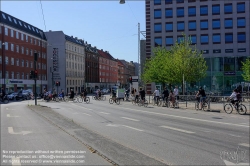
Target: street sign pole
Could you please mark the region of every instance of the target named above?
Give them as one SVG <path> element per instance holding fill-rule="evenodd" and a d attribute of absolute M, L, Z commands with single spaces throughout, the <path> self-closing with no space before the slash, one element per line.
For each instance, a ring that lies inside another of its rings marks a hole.
<path fill-rule="evenodd" d="M 35 86 L 35 92 L 34 90 L 35 96 L 35 105 L 37 105 L 37 96 L 36 85 L 37 77 L 36 79 L 37 75 L 36 74 L 35 72 L 34 75 L 36 75 L 34 78 Z M 34 53 L 34 70 L 36 73 L 36 68 L 37 58 L 37 53 Z"/>

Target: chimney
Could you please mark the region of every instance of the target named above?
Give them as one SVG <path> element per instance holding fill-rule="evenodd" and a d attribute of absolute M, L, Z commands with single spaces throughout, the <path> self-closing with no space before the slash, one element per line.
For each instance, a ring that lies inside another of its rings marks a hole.
<path fill-rule="evenodd" d="M 70 37 L 73 38 L 73 36 Z"/>
<path fill-rule="evenodd" d="M 93 47 L 96 49 L 96 46 Z"/>
<path fill-rule="evenodd" d="M 130 61 L 130 63 L 133 63 L 133 61 Z"/>
<path fill-rule="evenodd" d="M 86 40 L 85 44 L 88 44 Z"/>
<path fill-rule="evenodd" d="M 78 40 L 78 38 L 76 37 L 74 38 Z"/>
<path fill-rule="evenodd" d="M 100 50 L 103 51 L 103 49 Z"/>
<path fill-rule="evenodd" d="M 89 47 L 91 47 L 91 44 L 89 44 Z"/>

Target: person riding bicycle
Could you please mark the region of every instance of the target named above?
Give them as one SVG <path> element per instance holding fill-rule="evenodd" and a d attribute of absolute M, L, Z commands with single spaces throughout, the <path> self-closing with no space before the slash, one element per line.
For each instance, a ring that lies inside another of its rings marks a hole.
<path fill-rule="evenodd" d="M 57 93 L 54 87 L 53 89 L 53 93 L 52 96 L 54 100 L 57 95 Z"/>
<path fill-rule="evenodd" d="M 232 93 L 228 99 L 229 100 L 230 99 L 232 104 L 235 105 L 235 103 L 238 108 L 238 103 L 239 99 L 237 98 L 238 92 L 239 94 L 238 89 L 234 89 Z"/>
<path fill-rule="evenodd" d="M 175 104 L 175 99 L 176 99 L 174 94 L 172 90 L 171 90 L 169 94 L 169 100 L 172 104 L 173 107 Z"/>
<path fill-rule="evenodd" d="M 142 101 L 143 103 L 145 99 L 145 90 L 141 88 L 140 87 L 139 95 Z"/>
<path fill-rule="evenodd" d="M 201 87 L 200 87 L 196 95 L 196 98 L 200 97 L 200 102 L 199 100 L 200 104 L 200 108 L 202 108 L 202 101 L 203 103 L 206 99 L 206 97 L 205 90 Z"/>
<path fill-rule="evenodd" d="M 113 88 L 112 92 L 111 96 L 112 94 L 112 99 L 115 103 L 116 101 L 116 90 L 114 89 Z"/>
<path fill-rule="evenodd" d="M 158 86 L 152 95 L 154 95 L 154 99 L 158 104 L 159 97 L 159 93 Z"/>
<path fill-rule="evenodd" d="M 4 98 L 6 94 L 4 88 L 2 86 L 1 91 L 1 98 L 3 102 L 4 100 Z"/>
<path fill-rule="evenodd" d="M 163 94 L 163 100 L 165 100 L 167 102 L 169 94 L 169 92 L 167 88 L 165 88 L 162 94 Z"/>
<path fill-rule="evenodd" d="M 86 89 L 84 89 L 83 94 L 84 101 L 86 101 L 87 94 L 88 94 Z"/>
<path fill-rule="evenodd" d="M 74 97 L 74 93 L 73 89 L 71 89 L 70 98 L 71 99 L 75 98 Z"/>
<path fill-rule="evenodd" d="M 98 90 L 97 95 L 97 97 L 100 101 L 101 98 L 101 94 L 102 96 L 101 91 L 102 90 Z"/>

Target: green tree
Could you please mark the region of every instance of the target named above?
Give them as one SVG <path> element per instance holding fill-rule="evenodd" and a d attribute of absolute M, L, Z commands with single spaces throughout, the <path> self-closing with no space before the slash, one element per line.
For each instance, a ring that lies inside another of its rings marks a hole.
<path fill-rule="evenodd" d="M 243 64 L 242 68 L 243 74 L 242 72 L 242 77 L 243 77 L 245 81 L 250 82 L 250 58 L 247 58 L 245 62 L 242 62 L 242 66 Z"/>
<path fill-rule="evenodd" d="M 183 40 L 179 43 L 176 42 L 171 48 L 170 51 L 162 47 L 158 47 L 153 50 L 154 55 L 152 56 L 150 60 L 146 61 L 144 71 L 142 75 L 143 81 L 147 83 L 153 82 L 173 84 L 179 84 L 183 82 L 183 75 L 186 82 L 195 82 L 199 81 L 206 76 L 206 72 L 207 68 L 205 59 L 203 57 L 201 52 L 196 49 L 196 47 L 191 45 L 190 39 L 184 35 Z"/>

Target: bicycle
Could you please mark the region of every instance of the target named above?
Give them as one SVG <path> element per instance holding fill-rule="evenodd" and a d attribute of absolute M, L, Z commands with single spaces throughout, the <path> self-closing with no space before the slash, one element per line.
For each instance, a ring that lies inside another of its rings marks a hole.
<path fill-rule="evenodd" d="M 120 103 L 120 99 L 115 97 L 113 97 L 109 99 L 109 103 L 112 104 L 115 102 L 118 106 Z"/>
<path fill-rule="evenodd" d="M 90 98 L 89 97 L 85 97 L 81 96 L 82 97 L 78 97 L 77 100 L 79 103 L 82 103 L 83 101 L 87 103 L 87 104 L 90 103 Z"/>
<path fill-rule="evenodd" d="M 170 107 L 175 108 L 179 108 L 179 101 L 178 103 L 177 98 L 176 96 L 174 102 L 170 101 L 172 100 L 168 100 L 168 102 L 167 107 L 172 108 Z"/>
<path fill-rule="evenodd" d="M 138 99 L 138 106 L 142 106 L 147 107 L 148 106 L 148 102 L 144 97 L 143 101 L 142 99 Z"/>
<path fill-rule="evenodd" d="M 196 110 L 200 110 L 207 111 L 208 109 L 208 103 L 206 99 L 200 102 L 200 97 L 197 97 L 197 103 L 196 101 L 195 106 Z M 201 102 L 201 108 L 199 108 L 200 104 Z"/>
<path fill-rule="evenodd" d="M 236 103 L 234 104 L 230 103 L 232 102 L 225 104 L 224 109 L 224 110 L 227 114 L 231 114 L 233 110 L 233 108 L 241 115 L 242 115 L 246 114 L 247 110 L 245 105 L 240 102 L 242 101 L 236 101 Z"/>
<path fill-rule="evenodd" d="M 5 102 L 6 100 L 8 104 L 9 103 L 9 99 L 7 95 L 5 95 L 2 100 L 2 97 L 0 97 L 0 102 L 5 103 L 3 104 L 7 103 Z"/>
<path fill-rule="evenodd" d="M 138 104 L 139 100 L 139 98 L 137 98 L 134 96 L 132 96 L 132 101 L 131 101 L 133 105 Z"/>
<path fill-rule="evenodd" d="M 161 106 L 162 102 L 162 98 L 159 96 L 155 96 L 154 99 L 153 105 L 157 105 L 158 107 Z"/>

